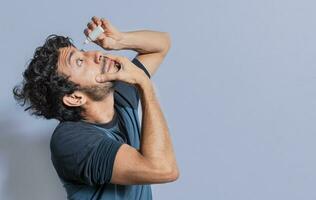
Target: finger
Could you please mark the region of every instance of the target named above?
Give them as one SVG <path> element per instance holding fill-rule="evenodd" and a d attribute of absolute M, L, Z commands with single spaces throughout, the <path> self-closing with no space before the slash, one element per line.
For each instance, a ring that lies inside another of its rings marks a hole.
<path fill-rule="evenodd" d="M 129 59 L 126 58 L 121 56 L 111 55 L 107 56 L 109 55 L 104 56 L 114 61 L 117 68 L 118 66 L 119 70 L 123 69 L 126 64 L 127 61 L 125 61 Z"/>
<path fill-rule="evenodd" d="M 92 30 L 98 26 L 93 22 L 89 22 L 87 25 L 88 28 Z"/>
<path fill-rule="evenodd" d="M 86 28 L 84 31 L 84 33 L 86 36 L 90 36 L 89 35 L 92 31 L 90 29 Z"/>
<path fill-rule="evenodd" d="M 119 73 L 107 73 L 109 74 L 105 74 L 97 75 L 95 79 L 97 82 L 102 83 L 115 80 L 118 80 L 119 75 L 117 74 Z"/>
<path fill-rule="evenodd" d="M 110 21 L 104 18 L 101 18 L 101 21 L 103 25 L 107 28 L 108 28 L 110 24 L 109 22 Z"/>
<path fill-rule="evenodd" d="M 92 20 L 97 26 L 101 25 L 102 22 L 101 21 L 98 17 L 94 16 L 93 18 L 92 16 Z"/>

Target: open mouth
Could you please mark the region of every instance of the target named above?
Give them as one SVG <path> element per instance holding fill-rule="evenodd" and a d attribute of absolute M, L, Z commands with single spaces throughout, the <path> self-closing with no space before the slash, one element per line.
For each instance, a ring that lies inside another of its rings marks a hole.
<path fill-rule="evenodd" d="M 106 69 L 105 70 L 106 66 L 106 60 L 107 60 L 104 56 L 102 60 L 101 74 L 104 74 Z"/>
<path fill-rule="evenodd" d="M 101 74 L 107 73 L 110 72 L 113 67 L 117 68 L 116 69 L 120 69 L 120 67 L 119 63 L 118 63 L 111 59 L 104 57 L 101 69 Z M 115 70 L 117 71 L 119 70 Z"/>

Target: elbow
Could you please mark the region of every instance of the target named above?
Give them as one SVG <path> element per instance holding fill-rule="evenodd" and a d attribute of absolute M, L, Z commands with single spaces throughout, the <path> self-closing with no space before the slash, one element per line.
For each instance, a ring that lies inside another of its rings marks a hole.
<path fill-rule="evenodd" d="M 166 39 L 166 43 L 167 49 L 170 49 L 171 47 L 171 37 L 169 33 L 167 32 L 165 32 L 166 37 L 165 35 Z"/>
<path fill-rule="evenodd" d="M 164 35 L 165 41 L 164 43 L 164 47 L 162 53 L 165 57 L 166 55 L 169 51 L 171 47 L 171 37 L 169 33 L 165 32 L 163 33 Z"/>
<path fill-rule="evenodd" d="M 165 171 L 164 176 L 166 178 L 165 182 L 173 182 L 179 179 L 180 175 L 179 169 L 177 168 L 173 168 L 175 169 L 172 169 Z"/>
<path fill-rule="evenodd" d="M 179 170 L 175 169 L 174 170 L 167 172 L 166 171 L 165 178 L 166 176 L 165 183 L 172 182 L 173 182 L 179 179 L 180 175 Z"/>
<path fill-rule="evenodd" d="M 151 161 L 150 168 L 152 173 L 151 174 L 151 178 L 153 178 L 155 183 L 164 183 L 173 182 L 179 179 L 180 175 L 179 169 L 178 168 L 176 162 L 169 163 L 171 162 L 169 161 L 162 161 L 160 158 L 159 160 Z"/>
<path fill-rule="evenodd" d="M 180 176 L 180 173 L 178 169 L 174 170 L 173 174 L 172 172 L 171 180 L 172 182 L 178 180 Z"/>

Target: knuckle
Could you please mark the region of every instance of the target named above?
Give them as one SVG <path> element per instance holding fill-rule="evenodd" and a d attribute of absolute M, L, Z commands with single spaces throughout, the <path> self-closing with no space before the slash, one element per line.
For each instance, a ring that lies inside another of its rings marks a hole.
<path fill-rule="evenodd" d="M 99 24 L 100 22 L 99 18 L 95 16 L 91 19 L 96 23 Z"/>
<path fill-rule="evenodd" d="M 108 20 L 104 18 L 103 18 L 100 20 L 104 23 L 108 23 Z"/>
<path fill-rule="evenodd" d="M 104 81 L 105 77 L 102 75 L 101 75 L 98 77 L 100 81 Z"/>

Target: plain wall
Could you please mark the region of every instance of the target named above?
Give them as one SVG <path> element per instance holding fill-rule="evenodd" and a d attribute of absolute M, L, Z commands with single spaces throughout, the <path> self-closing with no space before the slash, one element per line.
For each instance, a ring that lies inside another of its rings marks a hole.
<path fill-rule="evenodd" d="M 21 74 L 24 70 L 36 47 L 42 45 L 48 35 L 54 33 L 70 36 L 80 48 L 84 38 L 83 30 L 93 15 L 107 18 L 121 31 L 148 29 L 169 32 L 172 38 L 172 48 L 153 79 L 171 134 L 181 174 L 179 180 L 173 183 L 152 185 L 154 199 L 159 199 L 274 200 L 312 200 L 316 199 L 316 158 L 315 154 L 316 84 L 315 51 L 316 20 L 315 1 L 309 0 L 262 0 L 256 1 L 246 0 L 144 1 L 64 1 L 60 0 L 52 1 L 22 1 L 12 0 L 0 2 L 0 47 L 1 65 L 0 82 L 0 199 L 10 200 L 65 199 L 65 192 L 50 161 L 49 140 L 57 121 L 53 120 L 49 121 L 32 117 L 16 104 L 12 95 L 12 88 L 23 79 Z M 129 51 L 114 52 L 132 57 L 136 54 Z M 88 45 L 86 49 L 101 49 L 96 46 Z"/>

